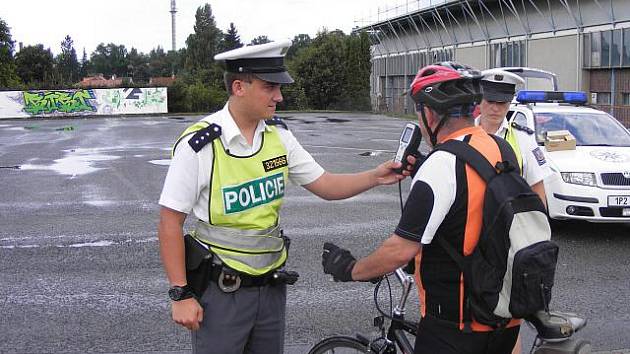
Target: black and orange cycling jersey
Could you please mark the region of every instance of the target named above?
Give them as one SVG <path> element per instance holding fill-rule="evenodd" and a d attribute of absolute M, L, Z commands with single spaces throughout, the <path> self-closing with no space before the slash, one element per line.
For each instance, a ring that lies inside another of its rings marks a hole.
<path fill-rule="evenodd" d="M 421 317 L 429 316 L 458 326 L 460 330 L 464 330 L 464 304 L 466 297 L 463 274 L 458 266 L 440 245 L 432 241 L 436 237 L 443 237 L 465 256 L 471 254 L 477 244 L 481 230 L 485 183 L 473 169 L 450 153 L 439 151 L 430 156 L 422 165 L 412 183 L 412 188 L 395 233 L 404 238 L 423 243 L 421 252 L 416 258 L 416 274 L 421 305 Z M 463 140 L 479 151 L 494 165 L 501 159 L 500 151 L 493 139 L 479 127 L 469 127 L 457 131 L 443 138 L 441 142 L 451 139 Z M 490 331 L 492 328 L 473 321 L 471 327 L 473 331 Z M 520 320 L 512 320 L 508 327 L 518 325 Z"/>

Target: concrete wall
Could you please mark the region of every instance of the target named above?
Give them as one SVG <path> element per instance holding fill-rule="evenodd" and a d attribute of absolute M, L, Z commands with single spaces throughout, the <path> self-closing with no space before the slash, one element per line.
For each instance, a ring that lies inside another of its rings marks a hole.
<path fill-rule="evenodd" d="M 102 115 L 167 113 L 167 88 L 163 87 L 156 88 L 128 88 L 106 89 L 78 89 L 58 90 L 10 91 L 0 92 L 0 118 L 16 118 L 65 116 Z"/>
<path fill-rule="evenodd" d="M 457 48 L 455 51 L 455 61 L 459 63 L 466 64 L 474 68 L 479 70 L 483 70 L 487 68 L 486 61 L 486 52 L 487 48 L 484 44 L 483 46 L 469 47 Z"/>
<path fill-rule="evenodd" d="M 527 67 L 542 69 L 555 73 L 558 77 L 559 85 L 559 90 L 581 90 L 582 88 L 578 81 L 577 75 L 581 72 L 579 64 L 580 56 L 583 54 L 578 51 L 578 40 L 576 35 L 569 35 L 569 36 L 540 39 L 533 39 L 528 41 L 527 56 Z M 538 88 L 528 82 L 529 89 L 549 89 L 546 87 L 542 87 Z"/>

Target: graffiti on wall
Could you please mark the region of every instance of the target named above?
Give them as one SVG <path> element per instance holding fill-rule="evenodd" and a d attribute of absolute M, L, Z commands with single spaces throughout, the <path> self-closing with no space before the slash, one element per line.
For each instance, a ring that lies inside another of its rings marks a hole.
<path fill-rule="evenodd" d="M 94 91 L 86 89 L 78 89 L 76 90 L 57 90 L 35 91 L 26 91 L 23 93 L 24 107 L 24 111 L 32 115 L 51 114 L 56 112 L 63 113 L 96 112 L 93 100 L 95 99 Z"/>
<path fill-rule="evenodd" d="M 145 89 L 137 88 L 126 88 L 122 89 L 114 89 L 108 90 L 103 95 L 104 101 L 110 106 L 112 110 L 120 108 L 128 104 L 140 109 L 151 105 L 158 106 L 164 103 L 166 98 L 166 89 L 162 88 Z"/>
<path fill-rule="evenodd" d="M 40 117 L 53 116 L 98 115 L 141 114 L 167 113 L 167 87 L 155 87 L 153 88 L 134 88 L 43 90 L 21 91 L 0 91 L 0 118 Z"/>

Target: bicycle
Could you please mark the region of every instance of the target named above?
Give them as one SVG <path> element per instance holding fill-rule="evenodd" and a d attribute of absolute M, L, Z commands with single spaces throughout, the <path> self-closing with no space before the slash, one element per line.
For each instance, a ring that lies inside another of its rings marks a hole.
<path fill-rule="evenodd" d="M 402 291 L 399 303 L 395 307 L 390 314 L 386 314 L 379 306 L 378 301 L 378 293 L 382 282 L 382 278 L 376 285 L 374 292 L 374 301 L 377 309 L 381 315 L 374 318 L 374 326 L 379 328 L 380 332 L 380 336 L 374 339 L 368 337 L 361 334 L 356 334 L 356 337 L 344 336 L 339 335 L 326 338 L 313 346 L 309 354 L 342 353 L 375 353 L 384 354 L 397 353 L 397 346 L 403 354 L 413 354 L 413 346 L 408 339 L 406 335 L 407 333 L 415 336 L 418 324 L 414 321 L 405 320 L 405 306 L 410 291 L 414 283 L 413 277 L 399 268 L 394 273 L 399 282 L 402 287 Z M 385 318 L 390 319 L 390 324 L 386 334 L 385 322 Z"/>
<path fill-rule="evenodd" d="M 407 333 L 416 336 L 418 322 L 405 320 L 405 307 L 410 290 L 414 283 L 414 278 L 399 267 L 394 273 L 402 288 L 400 300 L 389 315 L 378 306 L 378 293 L 384 277 L 376 284 L 374 292 L 374 304 L 381 315 L 374 318 L 374 326 L 379 329 L 380 335 L 373 339 L 362 334 L 357 334 L 353 336 L 335 335 L 323 339 L 312 347 L 308 354 L 339 354 L 343 353 L 412 354 L 414 347 L 407 337 Z M 566 313 L 541 311 L 525 322 L 534 327 L 538 334 L 530 350 L 529 354 L 587 354 L 591 352 L 590 342 L 584 339 L 571 337 L 574 333 L 585 327 L 587 321 L 574 314 Z M 385 317 L 390 320 L 388 329 L 385 325 Z M 392 301 L 390 291 L 390 302 Z"/>

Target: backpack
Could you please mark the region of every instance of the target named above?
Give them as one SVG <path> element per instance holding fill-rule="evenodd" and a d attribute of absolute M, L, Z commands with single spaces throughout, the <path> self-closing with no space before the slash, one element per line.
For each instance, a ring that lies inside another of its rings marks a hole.
<path fill-rule="evenodd" d="M 512 318 L 525 318 L 541 310 L 548 311 L 558 254 L 558 246 L 550 241 L 551 231 L 544 206 L 539 197 L 521 177 L 514 153 L 508 143 L 502 139 L 491 135 L 499 146 L 502 161 L 493 167 L 483 155 L 468 144 L 457 140 L 450 140 L 436 147 L 435 151 L 445 151 L 453 154 L 473 168 L 486 183 L 483 206 L 482 227 L 478 243 L 471 255 L 465 256 L 438 234 L 436 239 L 464 273 L 465 299 L 463 316 L 466 329 L 470 329 L 471 316 L 478 322 L 496 328 L 504 328 Z"/>

